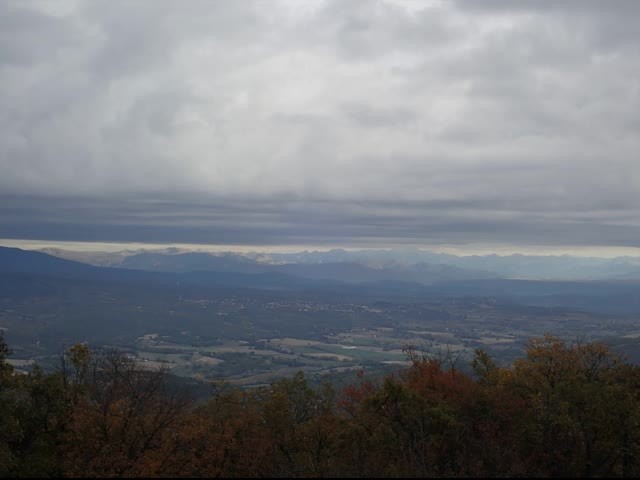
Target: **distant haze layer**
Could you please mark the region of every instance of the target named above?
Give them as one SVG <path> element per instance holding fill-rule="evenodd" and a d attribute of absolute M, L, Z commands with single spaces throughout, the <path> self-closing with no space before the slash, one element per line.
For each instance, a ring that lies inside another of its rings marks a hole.
<path fill-rule="evenodd" d="M 0 246 L 14 247 L 29 250 L 36 250 L 48 248 L 83 252 L 112 252 L 144 250 L 161 250 L 172 248 L 187 251 L 218 252 L 230 252 L 247 253 L 252 252 L 271 253 L 295 253 L 305 251 L 325 252 L 333 248 L 341 248 L 348 251 L 363 250 L 363 246 L 352 246 L 336 245 L 332 246 L 306 245 L 230 245 L 179 243 L 104 242 L 93 242 L 22 239 L 0 239 Z M 410 247 L 437 253 L 442 253 L 459 256 L 476 255 L 538 255 L 542 256 L 551 255 L 557 256 L 566 255 L 580 257 L 613 258 L 623 256 L 640 257 L 640 248 L 630 247 L 613 247 L 605 246 L 601 247 L 561 246 L 554 247 L 543 246 L 480 245 L 469 244 L 456 246 L 446 245 L 418 245 Z M 388 246 L 379 246 L 380 250 L 393 248 Z"/>

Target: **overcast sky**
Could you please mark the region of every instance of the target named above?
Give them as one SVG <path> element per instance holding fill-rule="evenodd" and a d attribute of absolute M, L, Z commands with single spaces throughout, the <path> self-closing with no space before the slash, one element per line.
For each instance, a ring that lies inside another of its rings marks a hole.
<path fill-rule="evenodd" d="M 640 237 L 640 1 L 513 2 L 509 1 L 224 1 L 0 1 L 0 238 L 254 245 L 323 245 L 364 246 L 489 244 L 594 247 L 639 247 Z"/>

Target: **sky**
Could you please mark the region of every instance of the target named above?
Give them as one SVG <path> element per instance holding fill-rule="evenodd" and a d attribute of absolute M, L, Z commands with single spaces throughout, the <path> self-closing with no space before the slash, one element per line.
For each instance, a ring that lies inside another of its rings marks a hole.
<path fill-rule="evenodd" d="M 640 71 L 640 1 L 401 1 L 397 0 L 119 1 L 56 1 L 0 0 L 0 238 L 76 242 L 196 244 L 281 248 L 303 245 L 357 247 L 429 246 L 474 250 L 479 244 L 503 251 L 527 250 L 612 252 L 640 248 Z"/>

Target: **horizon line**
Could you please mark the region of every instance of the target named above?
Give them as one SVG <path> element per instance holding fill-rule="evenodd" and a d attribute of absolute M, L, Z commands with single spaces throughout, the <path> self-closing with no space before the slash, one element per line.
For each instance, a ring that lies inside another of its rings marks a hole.
<path fill-rule="evenodd" d="M 486 256 L 490 255 L 505 256 L 517 255 L 534 256 L 561 256 L 607 258 L 614 258 L 627 256 L 640 257 L 640 248 L 634 247 L 602 246 L 574 246 L 498 245 L 477 244 L 457 245 L 424 245 L 416 244 L 367 246 L 343 245 L 252 245 L 210 244 L 179 242 L 172 243 L 168 242 L 151 243 L 147 242 L 83 241 L 32 239 L 0 239 L 0 246 L 20 248 L 27 250 L 37 250 L 52 248 L 71 251 L 115 253 L 130 250 L 159 250 L 174 248 L 196 252 L 205 252 L 264 253 L 286 253 L 325 252 L 338 249 L 348 251 L 417 249 L 426 252 L 447 254 L 460 257 L 469 256 Z"/>

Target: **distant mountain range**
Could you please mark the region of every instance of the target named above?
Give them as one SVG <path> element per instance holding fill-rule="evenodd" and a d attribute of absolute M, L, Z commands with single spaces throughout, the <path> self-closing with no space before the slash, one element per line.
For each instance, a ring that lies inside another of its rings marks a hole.
<path fill-rule="evenodd" d="M 521 304 L 545 306 L 563 306 L 604 312 L 628 314 L 640 312 L 640 281 L 632 277 L 592 281 L 548 281 L 498 278 L 495 274 L 440 264 L 417 263 L 405 265 L 393 260 L 377 268 L 354 262 L 301 263 L 268 263 L 234 253 L 214 254 L 199 252 L 127 253 L 116 268 L 96 266 L 52 256 L 43 252 L 0 247 L 0 298 L 32 295 L 42 289 L 55 290 L 57 286 L 68 284 L 109 288 L 116 285 L 141 295 L 164 289 L 174 291 L 178 288 L 217 290 L 226 289 L 250 289 L 255 292 L 260 291 L 304 292 L 321 297 L 328 295 L 359 296 L 366 295 L 370 298 L 403 298 L 410 301 L 421 298 L 447 298 L 470 297 L 501 298 Z M 311 256 L 318 258 L 317 252 L 311 252 Z"/>
<path fill-rule="evenodd" d="M 390 281 L 413 282 L 424 284 L 430 284 L 446 281 L 499 278 L 495 273 L 479 270 L 475 270 L 440 264 L 419 263 L 407 264 L 391 261 L 375 263 L 346 258 L 342 259 L 329 257 L 327 261 L 309 262 L 285 261 L 296 259 L 281 256 L 277 258 L 233 253 L 177 252 L 173 251 L 149 252 L 118 252 L 111 255 L 102 253 L 88 253 L 83 256 L 83 252 L 70 252 L 48 249 L 46 253 L 96 265 L 138 270 L 179 273 L 196 272 L 220 272 L 250 274 L 274 273 L 309 279 L 332 280 L 349 283 L 360 283 Z"/>
<path fill-rule="evenodd" d="M 217 271 L 249 273 L 280 272 L 307 278 L 339 279 L 348 282 L 400 280 L 428 284 L 439 281 L 496 278 L 554 280 L 640 279 L 640 257 L 603 258 L 570 256 L 492 255 L 457 256 L 448 254 L 436 253 L 414 248 L 382 250 L 378 249 L 352 251 L 341 249 L 293 253 L 225 253 L 192 252 L 175 248 L 113 252 L 81 252 L 49 248 L 40 251 L 51 255 L 92 265 L 166 272 Z"/>

